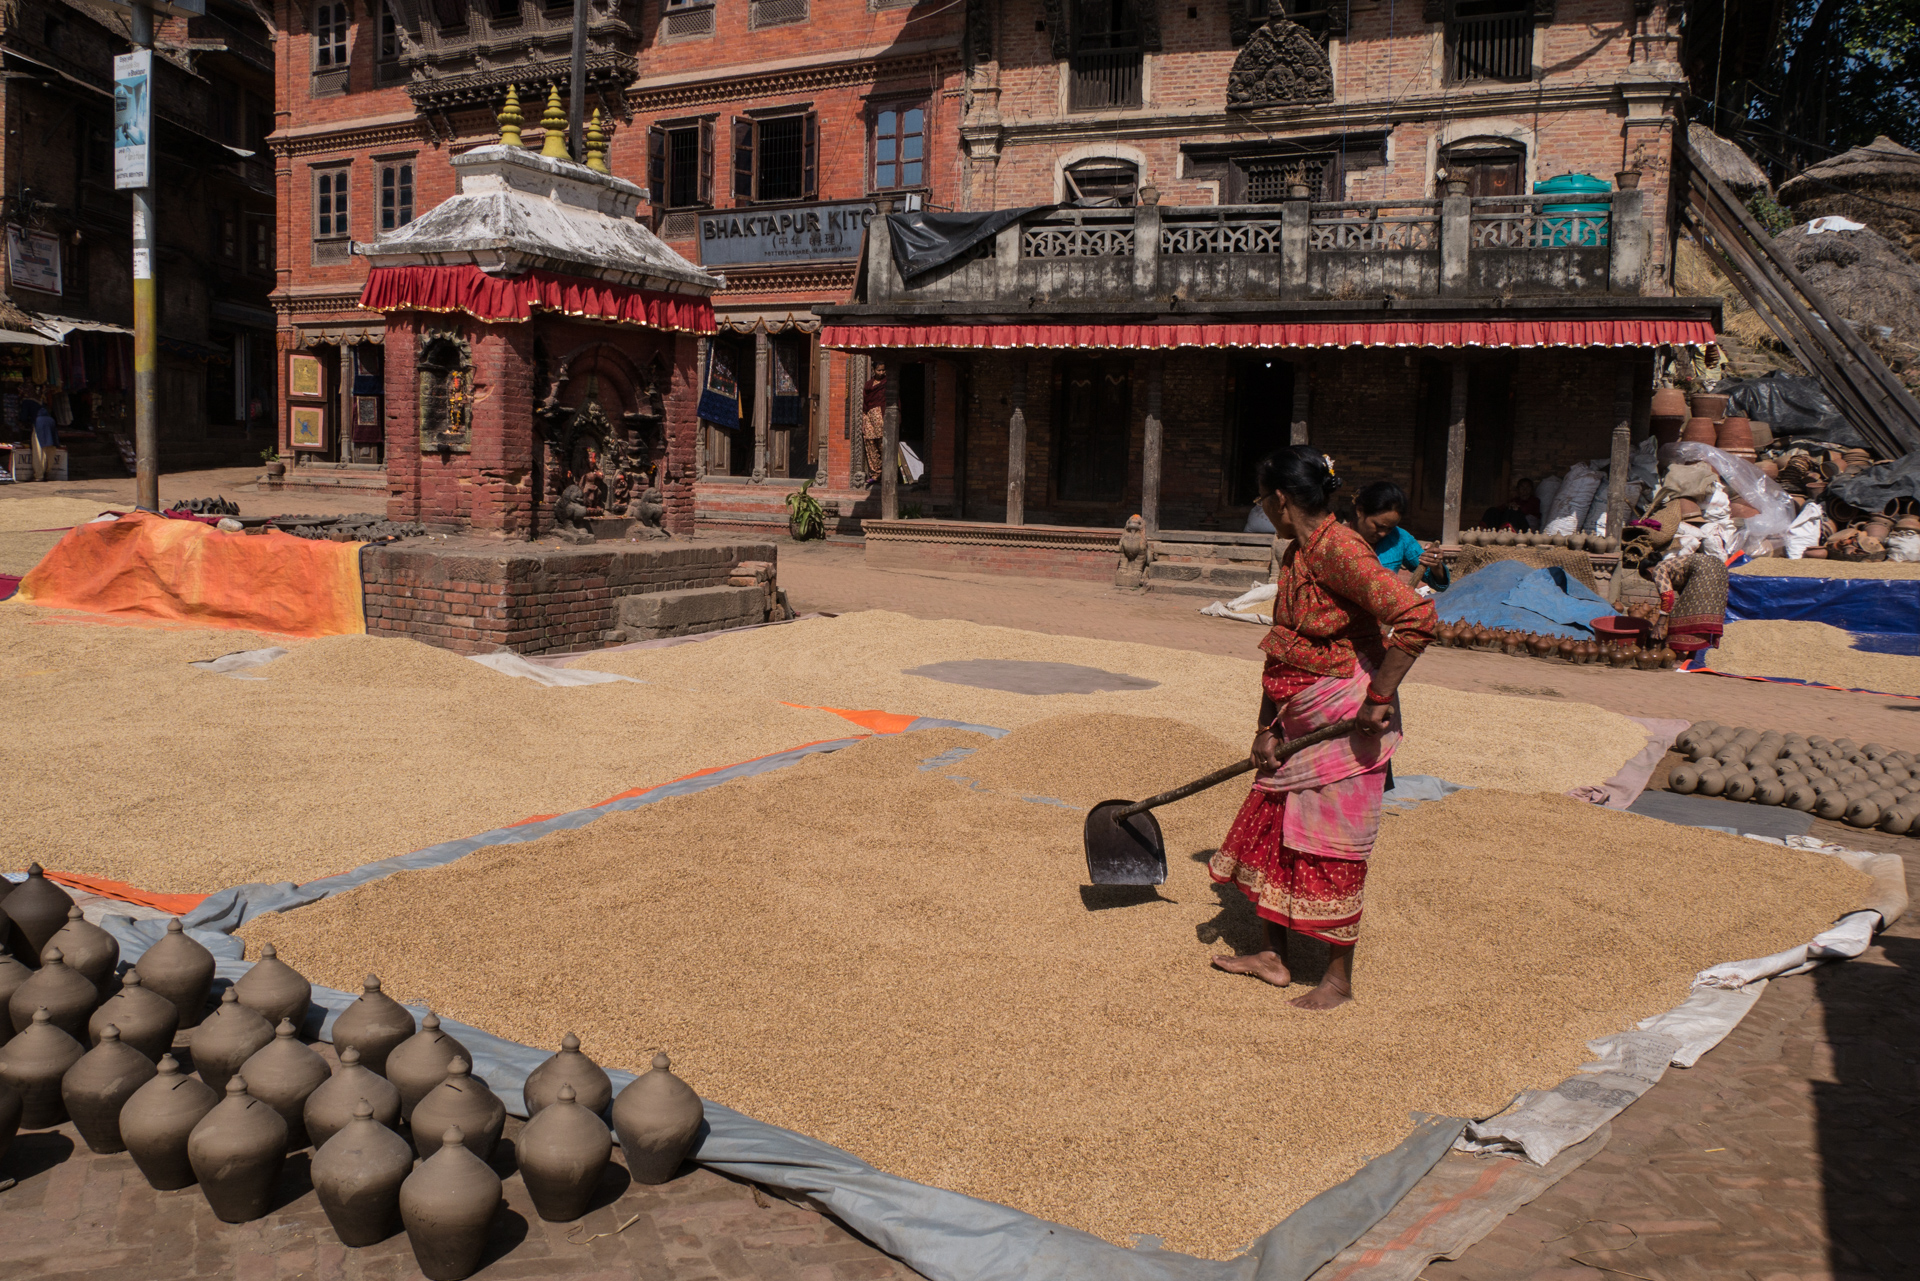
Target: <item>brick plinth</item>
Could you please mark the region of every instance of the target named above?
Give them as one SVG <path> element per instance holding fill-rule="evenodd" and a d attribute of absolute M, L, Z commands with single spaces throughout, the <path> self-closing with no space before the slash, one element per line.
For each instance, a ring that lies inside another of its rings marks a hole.
<path fill-rule="evenodd" d="M 866 520 L 866 563 L 875 568 L 932 570 L 1031 577 L 1055 577 L 1111 582 L 1119 560 L 1119 530 L 1057 526 L 1011 526 L 951 521 L 882 521 Z"/>

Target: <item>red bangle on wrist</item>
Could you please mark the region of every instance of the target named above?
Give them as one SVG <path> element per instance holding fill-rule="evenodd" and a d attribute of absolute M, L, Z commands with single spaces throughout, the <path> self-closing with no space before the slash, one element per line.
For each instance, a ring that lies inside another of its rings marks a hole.
<path fill-rule="evenodd" d="M 1389 705 L 1394 697 L 1390 694 L 1383 695 L 1369 686 L 1365 694 L 1365 702 L 1374 705 Z"/>

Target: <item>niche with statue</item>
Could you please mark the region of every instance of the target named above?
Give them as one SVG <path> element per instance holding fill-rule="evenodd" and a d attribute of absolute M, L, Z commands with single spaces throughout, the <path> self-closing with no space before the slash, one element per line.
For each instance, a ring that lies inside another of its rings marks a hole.
<path fill-rule="evenodd" d="M 636 365 L 625 352 L 609 344 L 597 344 L 559 361 L 551 361 L 544 340 L 535 344 L 534 411 L 539 469 L 556 536 L 584 543 L 594 538 L 593 522 L 611 518 L 632 520 L 629 536 L 665 539 L 663 482 L 674 478 L 667 474 L 668 441 L 664 428 L 664 394 L 670 382 L 670 365 L 664 353 L 656 352 L 644 366 Z"/>

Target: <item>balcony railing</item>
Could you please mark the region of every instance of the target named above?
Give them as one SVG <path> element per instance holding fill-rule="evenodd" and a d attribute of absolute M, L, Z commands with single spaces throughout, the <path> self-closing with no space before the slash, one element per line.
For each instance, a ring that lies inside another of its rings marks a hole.
<path fill-rule="evenodd" d="M 1456 82 L 1479 81 L 1518 81 L 1531 79 L 1533 19 L 1530 13 L 1506 13 L 1455 18 L 1450 25 L 1451 79 Z"/>
<path fill-rule="evenodd" d="M 1608 245 L 1611 219 L 1609 207 L 1583 195 L 1562 195 L 1548 196 L 1487 197 L 1474 200 L 1471 218 L 1471 247 L 1478 249 L 1547 249 L 1573 246 L 1602 247 Z M 1580 207 L 1596 203 L 1604 205 L 1599 210 Z"/>
<path fill-rule="evenodd" d="M 1069 62 L 1069 109 L 1076 111 L 1139 107 L 1142 102 L 1142 53 L 1138 50 L 1105 50 L 1073 53 Z"/>

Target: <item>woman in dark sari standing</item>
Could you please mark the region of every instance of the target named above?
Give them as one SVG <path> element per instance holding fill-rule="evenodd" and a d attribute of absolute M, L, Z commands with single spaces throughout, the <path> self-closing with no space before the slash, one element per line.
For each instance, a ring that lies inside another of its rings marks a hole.
<path fill-rule="evenodd" d="M 1258 768 L 1253 789 L 1209 867 L 1215 881 L 1239 885 L 1264 923 L 1269 947 L 1252 955 L 1214 958 L 1215 967 L 1285 987 L 1293 980 L 1286 960 L 1291 932 L 1323 940 L 1332 949 L 1326 975 L 1315 989 L 1291 1002 L 1304 1009 L 1332 1009 L 1352 998 L 1352 960 L 1361 915 L 1367 862 L 1377 835 L 1386 768 L 1400 738 L 1396 689 L 1435 632 L 1435 607 L 1385 569 L 1366 540 L 1337 521 L 1328 509 L 1340 482 L 1324 455 L 1294 445 L 1261 460 L 1257 475 L 1261 506 L 1281 536 L 1292 539 L 1277 572 L 1272 629 L 1260 645 L 1266 656 L 1258 729 L 1250 752 Z M 1283 741 L 1351 717 L 1360 723 L 1355 733 L 1305 750 L 1281 764 L 1273 755 Z"/>

